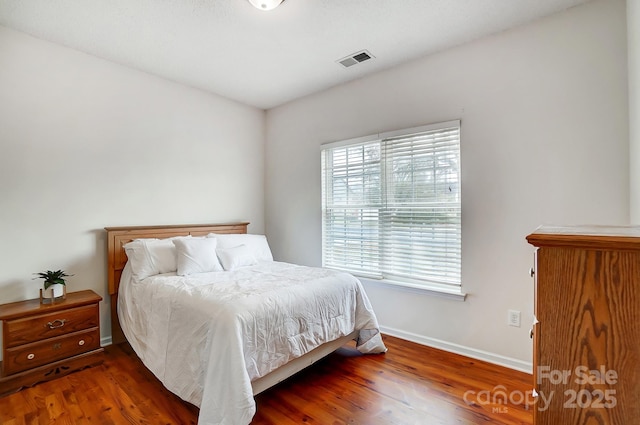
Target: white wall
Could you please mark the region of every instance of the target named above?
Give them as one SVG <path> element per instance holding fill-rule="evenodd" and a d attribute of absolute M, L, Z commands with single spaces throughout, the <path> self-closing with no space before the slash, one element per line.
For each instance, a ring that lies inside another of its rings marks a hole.
<path fill-rule="evenodd" d="M 628 74 L 629 106 L 630 172 L 630 184 L 631 222 L 635 225 L 640 225 L 640 0 L 627 0 L 627 21 L 628 43 Z"/>
<path fill-rule="evenodd" d="M 68 290 L 93 289 L 105 299 L 101 305 L 102 337 L 110 336 L 104 227 L 125 225 L 251 221 L 250 232 L 264 232 L 264 111 L 170 82 L 4 28 L 0 29 L 0 303 L 37 297 L 41 281 L 31 281 L 32 273 L 60 267 L 74 274 L 68 283 Z"/>
<path fill-rule="evenodd" d="M 460 118 L 462 122 L 463 288 L 469 295 L 465 303 L 365 282 L 365 286 L 384 329 L 419 341 L 461 349 L 523 369 L 529 368 L 532 355 L 528 332 L 533 310 L 533 285 L 526 272 L 533 262 L 533 249 L 524 238 L 540 224 L 575 224 L 582 223 L 627 224 L 629 220 L 629 188 L 625 1 L 597 0 L 520 28 L 494 35 L 279 107 L 267 112 L 266 178 L 266 228 L 276 259 L 311 265 L 321 264 L 320 148 L 323 143 L 387 131 Z M 507 327 L 507 309 L 522 310 L 522 328 Z"/>

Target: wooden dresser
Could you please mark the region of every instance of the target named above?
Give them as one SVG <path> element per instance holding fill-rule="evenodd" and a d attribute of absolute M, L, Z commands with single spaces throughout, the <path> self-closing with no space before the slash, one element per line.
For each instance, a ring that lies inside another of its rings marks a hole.
<path fill-rule="evenodd" d="M 534 350 L 534 384 L 538 395 L 534 413 L 534 425 L 608 425 L 627 425 L 640 423 L 640 227 L 613 227 L 583 226 L 579 227 L 541 227 L 527 237 L 528 242 L 537 247 L 535 272 L 535 315 L 538 321 L 533 328 Z"/>
<path fill-rule="evenodd" d="M 99 302 L 103 299 L 91 290 L 68 293 L 65 300 L 51 304 L 41 304 L 39 299 L 30 300 L 0 305 L 0 319 L 3 323 L 3 360 L 0 364 L 0 396 L 37 383 L 53 379 L 83 368 L 101 363 L 103 349 L 100 345 L 100 327 Z"/>

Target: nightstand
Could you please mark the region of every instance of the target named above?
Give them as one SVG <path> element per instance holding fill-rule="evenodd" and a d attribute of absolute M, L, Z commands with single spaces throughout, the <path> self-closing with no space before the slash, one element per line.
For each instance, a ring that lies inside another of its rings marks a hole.
<path fill-rule="evenodd" d="M 100 326 L 99 303 L 102 299 L 99 295 L 89 289 L 84 291 L 67 293 L 66 299 L 52 304 L 41 304 L 39 299 L 35 299 L 0 305 L 0 319 L 3 323 L 3 359 L 0 363 L 0 395 L 4 395 L 35 384 L 60 377 L 83 368 L 99 364 L 103 361 L 102 354 L 104 350 L 100 345 Z"/>

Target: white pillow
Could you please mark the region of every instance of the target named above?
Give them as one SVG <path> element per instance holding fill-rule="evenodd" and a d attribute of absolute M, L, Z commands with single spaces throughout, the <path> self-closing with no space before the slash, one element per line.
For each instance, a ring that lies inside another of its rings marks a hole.
<path fill-rule="evenodd" d="M 165 239 L 159 239 L 151 238 L 149 239 L 137 239 L 124 245 L 125 250 L 135 279 L 141 280 L 145 278 L 156 274 L 173 272 L 177 271 L 176 252 L 173 242 L 175 238 Z"/>
<path fill-rule="evenodd" d="M 219 259 L 225 271 L 233 270 L 239 267 L 248 266 L 256 264 L 258 263 L 250 248 L 245 245 L 241 245 L 231 248 L 218 248 L 216 251 Z"/>
<path fill-rule="evenodd" d="M 201 273 L 217 271 L 221 271 L 222 267 L 219 262 L 216 254 L 217 240 L 210 238 L 185 238 L 172 241 L 176 247 L 177 261 L 177 275 L 184 276 L 196 273 Z"/>
<path fill-rule="evenodd" d="M 273 261 L 273 257 L 265 235 L 249 234 L 217 234 L 211 233 L 206 236 L 209 238 L 216 238 L 218 241 L 218 248 L 226 249 L 236 247 L 240 245 L 245 245 L 251 252 L 257 261 Z"/>

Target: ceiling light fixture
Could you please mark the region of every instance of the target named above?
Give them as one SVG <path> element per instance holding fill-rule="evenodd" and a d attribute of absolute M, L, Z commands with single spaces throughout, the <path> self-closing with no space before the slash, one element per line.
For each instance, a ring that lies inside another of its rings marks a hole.
<path fill-rule="evenodd" d="M 249 1 L 252 5 L 258 9 L 265 11 L 273 10 L 274 9 L 284 1 L 285 0 L 249 0 Z"/>

